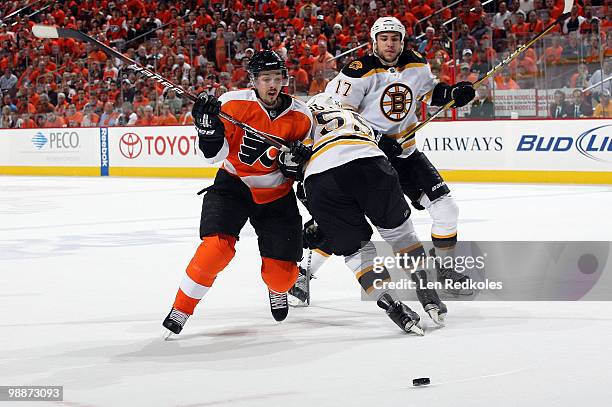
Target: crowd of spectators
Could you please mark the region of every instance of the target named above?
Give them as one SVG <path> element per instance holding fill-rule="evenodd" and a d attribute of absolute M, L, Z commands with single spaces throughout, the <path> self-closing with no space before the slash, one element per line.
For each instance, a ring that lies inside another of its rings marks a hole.
<path fill-rule="evenodd" d="M 436 76 L 450 83 L 465 80 L 473 81 L 558 17 L 562 10 L 563 0 L 460 1 L 430 0 L 202 0 L 180 1 L 150 0 L 84 0 L 36 1 L 28 8 L 28 1 L 4 1 L 0 7 L 0 44 L 0 90 L 2 94 L 0 128 L 11 128 L 187 124 L 192 122 L 189 103 L 150 79 L 143 79 L 99 50 L 71 39 L 38 40 L 31 33 L 32 24 L 38 23 L 78 29 L 116 48 L 141 64 L 195 93 L 204 92 L 218 96 L 227 91 L 248 86 L 247 61 L 256 50 L 273 49 L 286 60 L 290 77 L 288 93 L 313 95 L 320 92 L 343 65 L 371 50 L 369 45 L 340 57 L 346 51 L 370 41 L 369 28 L 378 17 L 392 15 L 400 19 L 407 28 L 406 46 L 426 55 Z M 555 29 L 556 33 L 521 55 L 499 74 L 490 85 L 479 92 L 474 111 L 490 118 L 491 91 L 538 87 L 583 89 L 610 76 L 612 55 L 612 0 L 579 0 L 563 25 Z M 584 108 L 584 116 L 598 114 L 611 116 L 609 97 L 612 80 L 582 95 L 593 108 Z"/>

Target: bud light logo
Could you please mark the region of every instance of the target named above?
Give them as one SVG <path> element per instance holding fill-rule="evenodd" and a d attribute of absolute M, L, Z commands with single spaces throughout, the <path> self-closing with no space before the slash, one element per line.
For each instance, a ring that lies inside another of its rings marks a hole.
<path fill-rule="evenodd" d="M 40 132 L 38 132 L 31 140 L 34 146 L 40 150 L 48 142 L 48 138 Z"/>
<path fill-rule="evenodd" d="M 609 154 L 598 154 L 596 153 L 612 152 L 612 137 L 602 135 L 603 130 L 600 130 L 603 128 L 612 126 L 612 125 L 605 125 L 587 131 L 583 133 L 577 138 L 576 147 L 581 154 L 591 159 L 602 162 L 611 162 Z M 606 158 L 600 157 L 596 155 L 604 155 Z"/>
<path fill-rule="evenodd" d="M 612 125 L 604 125 L 589 130 L 581 134 L 576 138 L 565 136 L 558 136 L 548 137 L 533 135 L 522 135 L 517 147 L 517 151 L 523 151 L 528 152 L 532 151 L 541 152 L 567 152 L 574 148 L 582 155 L 590 159 L 601 162 L 612 162 L 612 136 L 609 129 Z"/>
<path fill-rule="evenodd" d="M 126 158 L 131 159 L 135 159 L 141 154 L 142 150 L 142 142 L 140 138 L 137 134 L 133 133 L 125 133 L 120 139 L 119 146 L 121 154 Z"/>

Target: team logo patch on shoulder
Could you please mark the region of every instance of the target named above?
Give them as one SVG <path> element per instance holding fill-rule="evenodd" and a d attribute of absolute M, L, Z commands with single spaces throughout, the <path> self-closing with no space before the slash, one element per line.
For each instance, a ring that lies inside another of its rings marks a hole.
<path fill-rule="evenodd" d="M 400 83 L 393 83 L 386 88 L 383 92 L 380 99 L 380 107 L 383 114 L 389 120 L 396 122 L 401 122 L 407 115 L 411 108 L 414 99 L 413 94 L 410 88 L 404 84 Z"/>
<path fill-rule="evenodd" d="M 363 65 L 361 61 L 356 61 L 358 60 L 351 62 L 349 66 L 349 69 L 358 70 L 363 68 Z"/>
<path fill-rule="evenodd" d="M 423 59 L 423 56 L 418 52 L 414 50 L 413 49 L 413 53 L 419 58 Z"/>

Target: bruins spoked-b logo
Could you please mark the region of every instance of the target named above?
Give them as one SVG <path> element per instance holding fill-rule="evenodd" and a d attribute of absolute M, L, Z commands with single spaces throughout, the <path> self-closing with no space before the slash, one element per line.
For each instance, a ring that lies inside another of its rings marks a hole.
<path fill-rule="evenodd" d="M 411 89 L 407 86 L 401 83 L 395 83 L 388 86 L 382 93 L 380 101 L 380 107 L 382 112 L 386 118 L 392 121 L 399 122 L 403 120 L 409 112 L 413 102 L 413 95 Z"/>
<path fill-rule="evenodd" d="M 271 168 L 278 153 L 278 150 L 266 143 L 250 132 L 245 131 L 238 155 L 241 162 L 252 166 L 258 159 L 266 167 Z"/>

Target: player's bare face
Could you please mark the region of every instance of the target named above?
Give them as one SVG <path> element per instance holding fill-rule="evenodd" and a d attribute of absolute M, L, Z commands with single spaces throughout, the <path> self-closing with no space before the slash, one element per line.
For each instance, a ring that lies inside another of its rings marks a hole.
<path fill-rule="evenodd" d="M 402 49 L 401 36 L 399 33 L 391 32 L 382 32 L 376 36 L 376 40 L 377 52 L 380 58 L 387 62 L 393 62 L 399 55 Z"/>
<path fill-rule="evenodd" d="M 285 80 L 281 71 L 266 71 L 259 74 L 256 81 L 255 85 L 258 94 L 262 102 L 266 105 L 270 107 L 274 106 L 277 102 L 279 94 L 281 90 Z"/>

